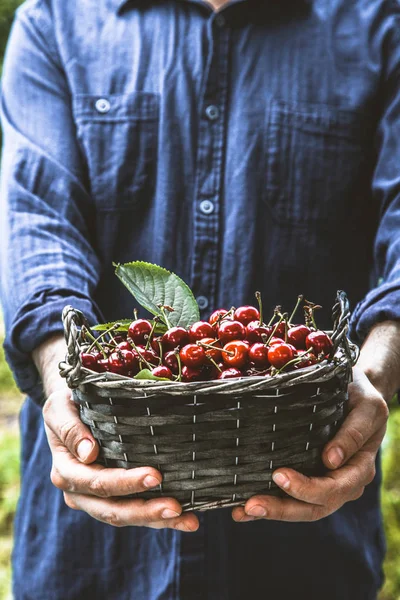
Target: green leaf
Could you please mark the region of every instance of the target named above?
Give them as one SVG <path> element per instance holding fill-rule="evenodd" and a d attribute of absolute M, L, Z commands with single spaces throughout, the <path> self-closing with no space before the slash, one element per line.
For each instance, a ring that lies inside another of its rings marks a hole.
<path fill-rule="evenodd" d="M 169 381 L 169 379 L 168 378 L 164 378 L 158 377 L 153 375 L 149 369 L 142 369 L 134 378 L 134 379 L 141 380 L 154 380 L 165 381 Z"/>
<path fill-rule="evenodd" d="M 129 325 L 133 321 L 133 317 L 132 319 L 123 319 L 103 324 L 98 324 L 90 328 L 93 329 L 91 330 L 102 332 L 107 330 L 117 323 L 122 325 L 112 332 L 128 332 Z M 157 323 L 154 332 L 156 335 L 165 333 L 168 329 L 164 323 Z M 153 321 L 149 321 L 152 323 L 153 325 Z"/>
<path fill-rule="evenodd" d="M 116 266 L 116 274 L 141 305 L 152 314 L 162 316 L 159 305 L 170 306 L 175 310 L 168 313 L 168 319 L 172 326 L 181 326 L 187 328 L 200 319 L 199 308 L 191 290 L 177 275 L 159 266 L 144 262 L 137 261 Z"/>

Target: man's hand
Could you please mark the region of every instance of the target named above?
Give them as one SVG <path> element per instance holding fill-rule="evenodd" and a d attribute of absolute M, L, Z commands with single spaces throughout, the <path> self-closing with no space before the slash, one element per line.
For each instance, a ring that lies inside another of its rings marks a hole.
<path fill-rule="evenodd" d="M 99 521 L 115 526 L 145 526 L 158 529 L 166 527 L 188 532 L 197 530 L 199 524 L 196 516 L 192 512 L 181 515 L 182 509 L 177 500 L 170 498 L 160 498 L 149 500 L 123 498 L 127 495 L 148 490 L 159 485 L 162 480 L 161 474 L 155 469 L 150 467 L 132 469 L 106 468 L 97 464 L 92 464 L 97 458 L 99 447 L 89 430 L 81 421 L 76 407 L 71 398 L 69 389 L 61 389 L 52 393 L 44 405 L 43 412 L 46 432 L 53 459 L 51 478 L 53 484 L 64 492 L 65 503 L 71 508 L 84 511 Z"/>

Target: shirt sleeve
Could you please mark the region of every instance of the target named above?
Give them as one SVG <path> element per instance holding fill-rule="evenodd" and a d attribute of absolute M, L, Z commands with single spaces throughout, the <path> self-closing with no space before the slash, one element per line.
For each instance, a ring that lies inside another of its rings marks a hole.
<path fill-rule="evenodd" d="M 354 310 L 351 325 L 351 335 L 358 343 L 362 343 L 371 328 L 377 323 L 387 320 L 400 320 L 400 10 L 386 22 L 385 54 L 385 68 L 383 74 L 383 90 L 381 91 L 382 113 L 377 130 L 377 161 L 372 183 L 373 198 L 378 203 L 380 214 L 374 249 L 374 280 L 376 284 Z"/>
<path fill-rule="evenodd" d="M 102 314 L 92 299 L 100 276 L 100 264 L 91 244 L 92 201 L 85 185 L 85 173 L 81 159 L 71 112 L 70 91 L 58 56 L 50 14 L 45 13 L 45 2 L 24 5 L 17 13 L 7 47 L 2 80 L 1 113 L 3 132 L 3 153 L 1 175 L 0 272 L 1 276 L 0 287 L 6 331 L 5 348 L 6 356 L 20 389 L 39 404 L 43 404 L 43 391 L 38 373 L 31 358 L 31 352 L 48 337 L 62 331 L 61 313 L 64 306 L 69 303 L 83 312 L 90 322 L 98 321 Z"/>

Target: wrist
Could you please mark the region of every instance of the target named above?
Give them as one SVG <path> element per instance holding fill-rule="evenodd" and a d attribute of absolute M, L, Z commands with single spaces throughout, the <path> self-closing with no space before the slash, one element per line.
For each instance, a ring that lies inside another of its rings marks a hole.
<path fill-rule="evenodd" d="M 32 357 L 42 380 L 44 392 L 46 398 L 55 392 L 68 389 L 66 382 L 60 375 L 58 365 L 65 357 L 67 349 L 63 336 L 58 334 L 49 338 L 39 346 L 32 352 Z"/>

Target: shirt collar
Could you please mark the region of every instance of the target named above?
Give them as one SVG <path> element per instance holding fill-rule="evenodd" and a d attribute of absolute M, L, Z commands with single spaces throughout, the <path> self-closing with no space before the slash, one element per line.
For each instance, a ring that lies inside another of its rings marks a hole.
<path fill-rule="evenodd" d="M 136 0 L 112 0 L 112 2 L 115 6 L 116 13 L 120 13 L 125 6 L 134 2 Z M 310 4 L 314 1 L 312 0 L 295 0 L 301 4 Z M 271 0 L 274 1 L 280 1 L 278 0 Z"/>

